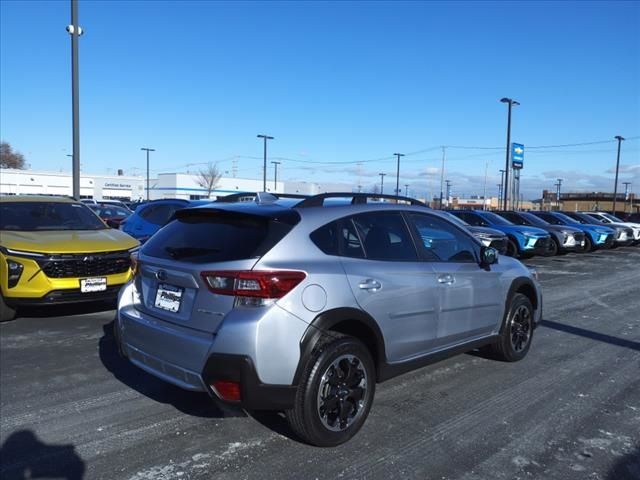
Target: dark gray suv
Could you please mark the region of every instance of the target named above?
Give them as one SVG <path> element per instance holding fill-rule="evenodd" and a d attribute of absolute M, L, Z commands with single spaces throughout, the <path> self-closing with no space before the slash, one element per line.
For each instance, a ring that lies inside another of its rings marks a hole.
<path fill-rule="evenodd" d="M 254 202 L 215 204 L 181 210 L 139 251 L 134 279 L 121 291 L 115 332 L 122 352 L 137 366 L 179 387 L 199 391 L 250 410 L 283 410 L 296 434 L 313 445 L 332 446 L 347 441 L 362 427 L 372 405 L 376 383 L 458 353 L 484 346 L 503 361 L 518 361 L 526 355 L 542 310 L 541 290 L 534 273 L 515 259 L 499 256 L 494 248 L 484 246 L 464 228 L 414 200 L 395 197 L 385 202 L 360 194 L 327 194 L 288 202 L 263 193 Z M 340 197 L 338 204 L 329 198 Z"/>

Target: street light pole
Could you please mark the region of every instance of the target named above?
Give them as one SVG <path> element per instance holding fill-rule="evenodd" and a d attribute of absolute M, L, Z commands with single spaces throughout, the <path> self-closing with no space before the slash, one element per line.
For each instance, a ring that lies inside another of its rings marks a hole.
<path fill-rule="evenodd" d="M 442 156 L 441 175 L 440 190 L 440 194 L 439 209 L 442 209 L 443 205 L 443 201 L 444 175 L 444 171 L 446 155 L 446 148 L 444 145 L 442 148 Z"/>
<path fill-rule="evenodd" d="M 405 155 L 401 153 L 394 153 L 395 156 L 397 156 L 397 167 L 396 184 L 395 195 L 400 195 L 399 184 L 399 180 L 400 162 L 400 158 Z"/>
<path fill-rule="evenodd" d="M 405 184 L 405 196 L 408 197 L 408 190 L 409 184 Z"/>
<path fill-rule="evenodd" d="M 620 161 L 621 143 L 625 139 L 621 136 L 616 136 L 615 139 L 618 140 L 617 157 L 615 176 L 614 190 L 613 205 L 613 213 L 615 216 L 616 206 L 617 188 L 618 184 L 619 166 Z"/>
<path fill-rule="evenodd" d="M 560 210 L 560 199 L 561 191 L 562 179 L 557 179 L 556 188 L 557 186 L 556 199 L 556 204 L 557 210 Z"/>
<path fill-rule="evenodd" d="M 381 189 L 380 193 L 383 194 L 384 178 L 387 174 L 385 173 L 379 173 L 379 174 L 381 178 Z"/>
<path fill-rule="evenodd" d="M 72 190 L 73 196 L 76 200 L 80 200 L 80 153 L 79 130 L 79 75 L 78 44 L 79 36 L 83 33 L 81 28 L 78 24 L 78 0 L 71 0 L 71 24 L 66 27 L 67 32 L 71 35 L 72 79 L 72 141 L 73 145 L 72 168 Z"/>
<path fill-rule="evenodd" d="M 623 184 L 625 187 L 624 207 L 623 209 L 626 214 L 626 207 L 627 201 L 629 198 L 629 185 L 631 185 L 631 182 L 623 182 Z M 614 209 L 613 214 L 615 217 L 615 211 Z"/>
<path fill-rule="evenodd" d="M 149 182 L 150 182 L 149 177 L 149 152 L 153 152 L 156 150 L 155 149 L 144 147 L 142 147 L 141 150 L 146 152 L 146 198 L 148 202 L 150 200 L 149 191 L 150 187 Z"/>
<path fill-rule="evenodd" d="M 272 165 L 273 163 L 275 168 L 274 179 L 274 192 L 277 191 L 277 179 L 278 165 L 282 163 L 279 161 L 271 161 Z"/>
<path fill-rule="evenodd" d="M 510 145 L 511 127 L 511 123 L 512 107 L 515 105 L 520 105 L 520 103 L 510 98 L 505 97 L 500 100 L 503 103 L 508 103 L 508 114 L 507 133 L 506 150 L 505 171 L 505 175 L 503 193 L 504 197 L 503 202 L 503 210 L 508 210 L 508 197 L 509 173 L 510 167 L 509 163 L 510 155 Z"/>
<path fill-rule="evenodd" d="M 261 138 L 264 140 L 263 155 L 263 191 L 266 192 L 267 190 L 266 182 L 267 166 L 267 140 L 271 140 L 275 138 L 274 137 L 262 134 L 258 134 L 256 138 Z"/>

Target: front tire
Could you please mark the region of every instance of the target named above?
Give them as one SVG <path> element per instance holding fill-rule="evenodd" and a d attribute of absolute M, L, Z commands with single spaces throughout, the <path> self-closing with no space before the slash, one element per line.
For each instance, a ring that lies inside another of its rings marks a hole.
<path fill-rule="evenodd" d="M 547 250 L 543 255 L 545 257 L 549 257 L 556 256 L 559 252 L 560 248 L 558 243 L 556 239 L 555 238 L 551 238 L 548 249 Z"/>
<path fill-rule="evenodd" d="M 589 235 L 587 234 L 586 233 L 584 240 L 584 245 L 582 249 L 581 248 L 581 253 L 587 253 L 592 251 L 593 249 L 593 243 Z"/>
<path fill-rule="evenodd" d="M 361 341 L 349 336 L 323 337 L 310 356 L 298 386 L 294 408 L 285 412 L 286 416 L 293 431 L 304 441 L 313 445 L 327 447 L 339 445 L 349 440 L 360 430 L 368 415 L 374 399 L 376 375 L 373 359 L 367 347 Z"/>
<path fill-rule="evenodd" d="M 518 247 L 515 241 L 509 238 L 507 240 L 506 255 L 510 257 L 517 258 L 518 258 Z"/>
<path fill-rule="evenodd" d="M 4 322 L 12 320 L 16 317 L 16 310 L 8 306 L 5 302 L 4 298 L 0 293 L 0 322 Z"/>
<path fill-rule="evenodd" d="M 528 297 L 523 294 L 517 293 L 511 299 L 500 337 L 498 341 L 490 347 L 494 357 L 500 360 L 510 362 L 518 361 L 524 358 L 530 349 L 534 328 L 534 309 Z"/>

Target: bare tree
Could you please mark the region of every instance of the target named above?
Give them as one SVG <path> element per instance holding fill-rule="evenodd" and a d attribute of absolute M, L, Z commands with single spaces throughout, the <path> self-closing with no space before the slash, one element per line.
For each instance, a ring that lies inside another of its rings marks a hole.
<path fill-rule="evenodd" d="M 221 175 L 218 169 L 217 164 L 212 163 L 208 163 L 204 168 L 200 169 L 196 176 L 196 182 L 199 186 L 207 191 L 207 197 L 210 197 L 213 190 L 217 188 Z"/>
<path fill-rule="evenodd" d="M 23 169 L 25 168 L 25 161 L 24 157 L 20 152 L 14 151 L 9 143 L 5 142 L 0 142 L 0 168 Z"/>

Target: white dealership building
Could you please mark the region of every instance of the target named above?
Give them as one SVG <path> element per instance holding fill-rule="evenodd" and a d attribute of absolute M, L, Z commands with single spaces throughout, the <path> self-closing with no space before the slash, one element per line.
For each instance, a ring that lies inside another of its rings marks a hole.
<path fill-rule="evenodd" d="M 0 195 L 72 195 L 72 175 L 68 172 L 55 172 L 9 169 L 0 169 Z M 102 200 L 113 199 L 134 201 L 146 199 L 146 178 L 141 176 L 111 175 L 94 175 L 82 172 L 80 182 L 80 198 Z M 207 191 L 198 185 L 196 173 L 162 173 L 149 180 L 149 199 L 171 198 L 196 199 L 207 198 Z M 352 186 L 348 184 L 305 182 L 287 182 L 268 180 L 267 191 L 313 195 L 330 191 L 352 191 Z M 222 196 L 239 192 L 254 192 L 263 190 L 263 179 L 251 179 L 231 177 L 222 177 L 210 197 Z"/>

